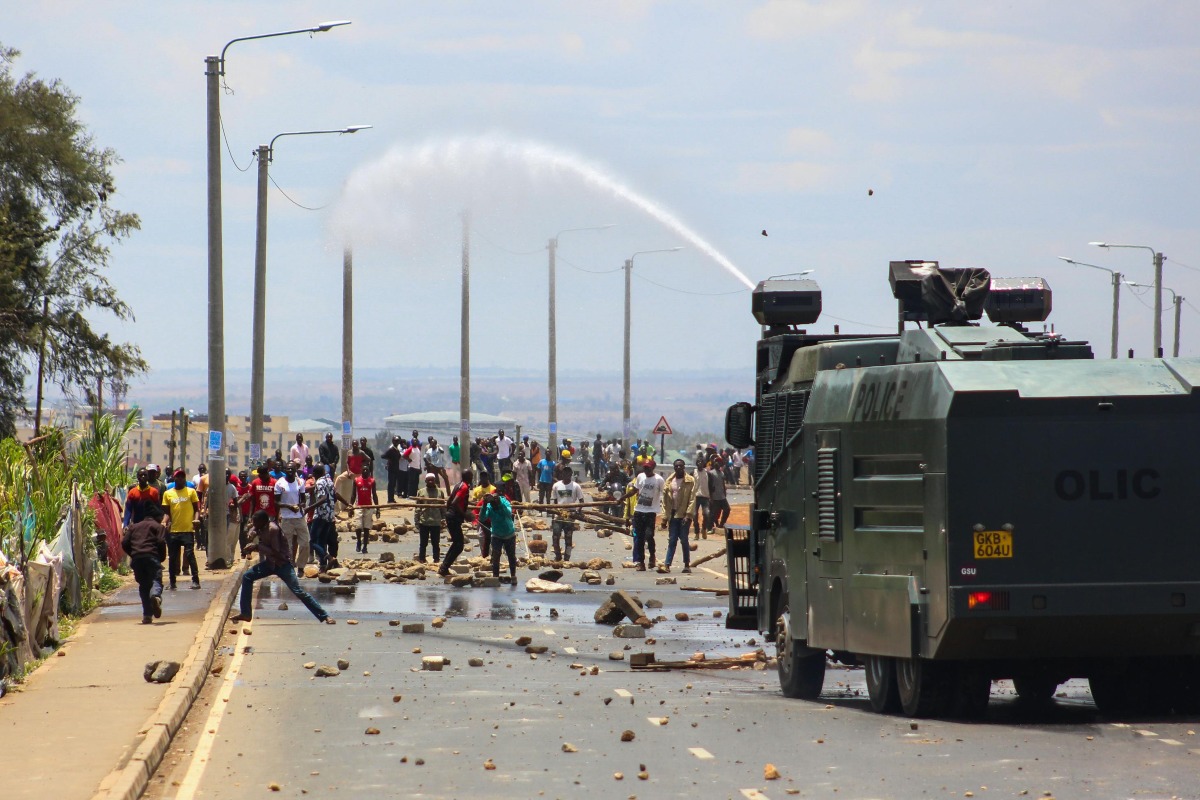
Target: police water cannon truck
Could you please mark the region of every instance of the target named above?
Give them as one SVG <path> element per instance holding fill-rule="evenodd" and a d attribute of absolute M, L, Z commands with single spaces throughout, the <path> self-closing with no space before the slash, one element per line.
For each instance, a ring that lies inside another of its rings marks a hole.
<path fill-rule="evenodd" d="M 726 439 L 736 447 L 756 447 L 750 525 L 726 530 L 731 585 L 728 627 L 761 631 L 776 644 L 783 694 L 813 700 L 821 692 L 827 658 L 863 666 L 872 708 L 914 716 L 972 716 L 984 713 L 993 679 L 1012 678 L 1022 701 L 1048 701 L 1068 678 L 1085 677 L 1103 714 L 1200 711 L 1200 532 L 1195 513 L 1200 486 L 1195 447 L 1200 438 L 1200 358 L 1095 359 L 1088 343 L 1025 327 L 1048 319 L 1052 292 L 1041 278 L 994 279 L 983 269 L 945 269 L 930 261 L 894 261 L 888 275 L 898 308 L 897 335 L 810 334 L 803 330 L 821 314 L 821 290 L 813 280 L 767 280 L 754 289 L 751 308 L 764 333 L 757 344 L 754 402 L 734 404 L 727 412 Z"/>

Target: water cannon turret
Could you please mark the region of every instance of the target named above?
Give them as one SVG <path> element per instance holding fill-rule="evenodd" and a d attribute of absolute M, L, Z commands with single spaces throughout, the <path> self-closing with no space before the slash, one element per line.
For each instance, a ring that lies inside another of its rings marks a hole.
<path fill-rule="evenodd" d="M 767 334 L 788 329 L 792 326 L 811 324 L 818 320 L 822 309 L 822 294 L 818 283 L 811 279 L 776 276 L 760 282 L 751 293 L 752 312 L 758 323 L 771 329 Z"/>
<path fill-rule="evenodd" d="M 941 268 L 937 261 L 909 260 L 889 262 L 889 279 L 894 297 L 899 301 L 901 321 L 924 321 L 930 324 L 966 324 L 981 318 L 991 282 L 990 273 L 984 268 Z"/>

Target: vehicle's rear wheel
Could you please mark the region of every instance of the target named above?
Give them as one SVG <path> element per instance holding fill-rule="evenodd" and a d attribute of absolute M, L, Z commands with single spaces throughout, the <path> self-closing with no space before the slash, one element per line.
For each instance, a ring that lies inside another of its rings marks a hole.
<path fill-rule="evenodd" d="M 794 639 L 793 635 L 789 609 L 785 606 L 778 620 L 776 630 L 776 641 L 779 677 L 783 694 L 787 697 L 812 700 L 819 697 L 823 684 L 826 665 L 825 651 L 813 650 Z"/>
<path fill-rule="evenodd" d="M 894 658 L 883 656 L 864 656 L 865 677 L 872 709 L 878 713 L 896 713 L 900 708 L 900 703 L 896 685 L 896 676 Z"/>
<path fill-rule="evenodd" d="M 958 666 L 954 681 L 955 689 L 952 712 L 954 716 L 966 719 L 979 719 L 985 715 L 990 700 L 991 680 L 987 673 L 978 667 L 963 664 Z"/>
<path fill-rule="evenodd" d="M 900 658 L 895 660 L 897 689 L 901 707 L 905 715 L 912 717 L 931 717 L 945 714 L 949 707 L 949 702 L 954 686 L 947 669 L 940 663 L 918 658 Z"/>
<path fill-rule="evenodd" d="M 1099 671 L 1088 678 L 1093 699 L 1101 712 L 1107 716 L 1142 716 L 1168 713 L 1176 702 L 1176 691 L 1180 688 L 1171 678 L 1171 664 L 1166 665 L 1145 658 L 1130 661 L 1126 667 Z M 1162 680 L 1164 668 L 1167 672 L 1166 681 Z"/>

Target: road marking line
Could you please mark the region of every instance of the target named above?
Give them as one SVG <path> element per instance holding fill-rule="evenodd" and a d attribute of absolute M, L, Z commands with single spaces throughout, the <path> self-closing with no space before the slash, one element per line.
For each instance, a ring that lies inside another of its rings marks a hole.
<path fill-rule="evenodd" d="M 624 689 L 619 688 L 614 690 L 614 693 L 618 696 L 624 698 L 629 698 L 632 696 L 630 692 Z"/>
<path fill-rule="evenodd" d="M 1180 741 L 1172 739 L 1159 739 L 1160 743 L 1176 746 L 1183 746 L 1183 743 Z"/>
<path fill-rule="evenodd" d="M 700 569 L 708 573 L 717 577 L 728 579 L 727 573 L 719 572 L 703 566 L 698 569 Z"/>
<path fill-rule="evenodd" d="M 556 635 L 554 630 L 552 629 L 544 629 L 543 631 L 544 635 L 546 635 L 551 636 Z"/>
<path fill-rule="evenodd" d="M 1141 736 L 1152 737 L 1156 737 L 1160 735 L 1155 732 L 1143 729 L 1138 729 L 1134 731 Z"/>
<path fill-rule="evenodd" d="M 572 647 L 565 647 L 564 650 L 565 653 L 573 655 L 577 654 L 576 648 Z"/>
<path fill-rule="evenodd" d="M 1200 749 L 1190 749 L 1188 752 L 1195 755 L 1200 755 Z"/>
<path fill-rule="evenodd" d="M 668 723 L 668 717 L 647 717 L 648 721 L 652 724 L 658 726 L 662 726 Z"/>
<path fill-rule="evenodd" d="M 754 788 L 746 788 L 740 790 L 740 793 L 749 800 L 769 800 L 769 798 L 758 790 Z"/>
<path fill-rule="evenodd" d="M 715 757 L 711 753 L 704 748 L 700 747 L 691 747 L 688 751 L 698 759 L 703 760 L 713 759 Z"/>
<path fill-rule="evenodd" d="M 1112 727 L 1121 728 L 1127 728 L 1131 727 L 1130 725 L 1122 723 L 1110 723 Z"/>
<path fill-rule="evenodd" d="M 246 653 L 247 629 L 245 623 L 239 623 L 239 631 L 233 657 L 228 668 L 223 674 L 222 683 L 203 726 L 188 769 L 181 782 L 174 800 L 193 800 L 212 751 L 220 724 L 230 700 L 242 661 Z"/>

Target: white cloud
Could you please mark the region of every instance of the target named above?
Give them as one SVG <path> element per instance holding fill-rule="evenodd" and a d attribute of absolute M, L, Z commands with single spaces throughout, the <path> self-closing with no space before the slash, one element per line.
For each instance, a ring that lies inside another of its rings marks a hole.
<path fill-rule="evenodd" d="M 753 37 L 771 40 L 802 38 L 826 32 L 832 28 L 852 20 L 862 12 L 862 4 L 854 0 L 835 0 L 831 2 L 804 2 L 792 0 L 770 0 L 750 13 L 747 19 L 746 30 Z"/>
<path fill-rule="evenodd" d="M 838 171 L 833 165 L 801 161 L 790 162 L 768 162 L 742 163 L 737 166 L 733 186 L 735 190 L 746 193 L 769 192 L 801 193 L 823 189 L 831 185 Z"/>
<path fill-rule="evenodd" d="M 796 127 L 786 132 L 785 149 L 787 153 L 821 154 L 831 152 L 834 148 L 834 141 L 832 136 L 824 131 L 810 128 Z"/>

